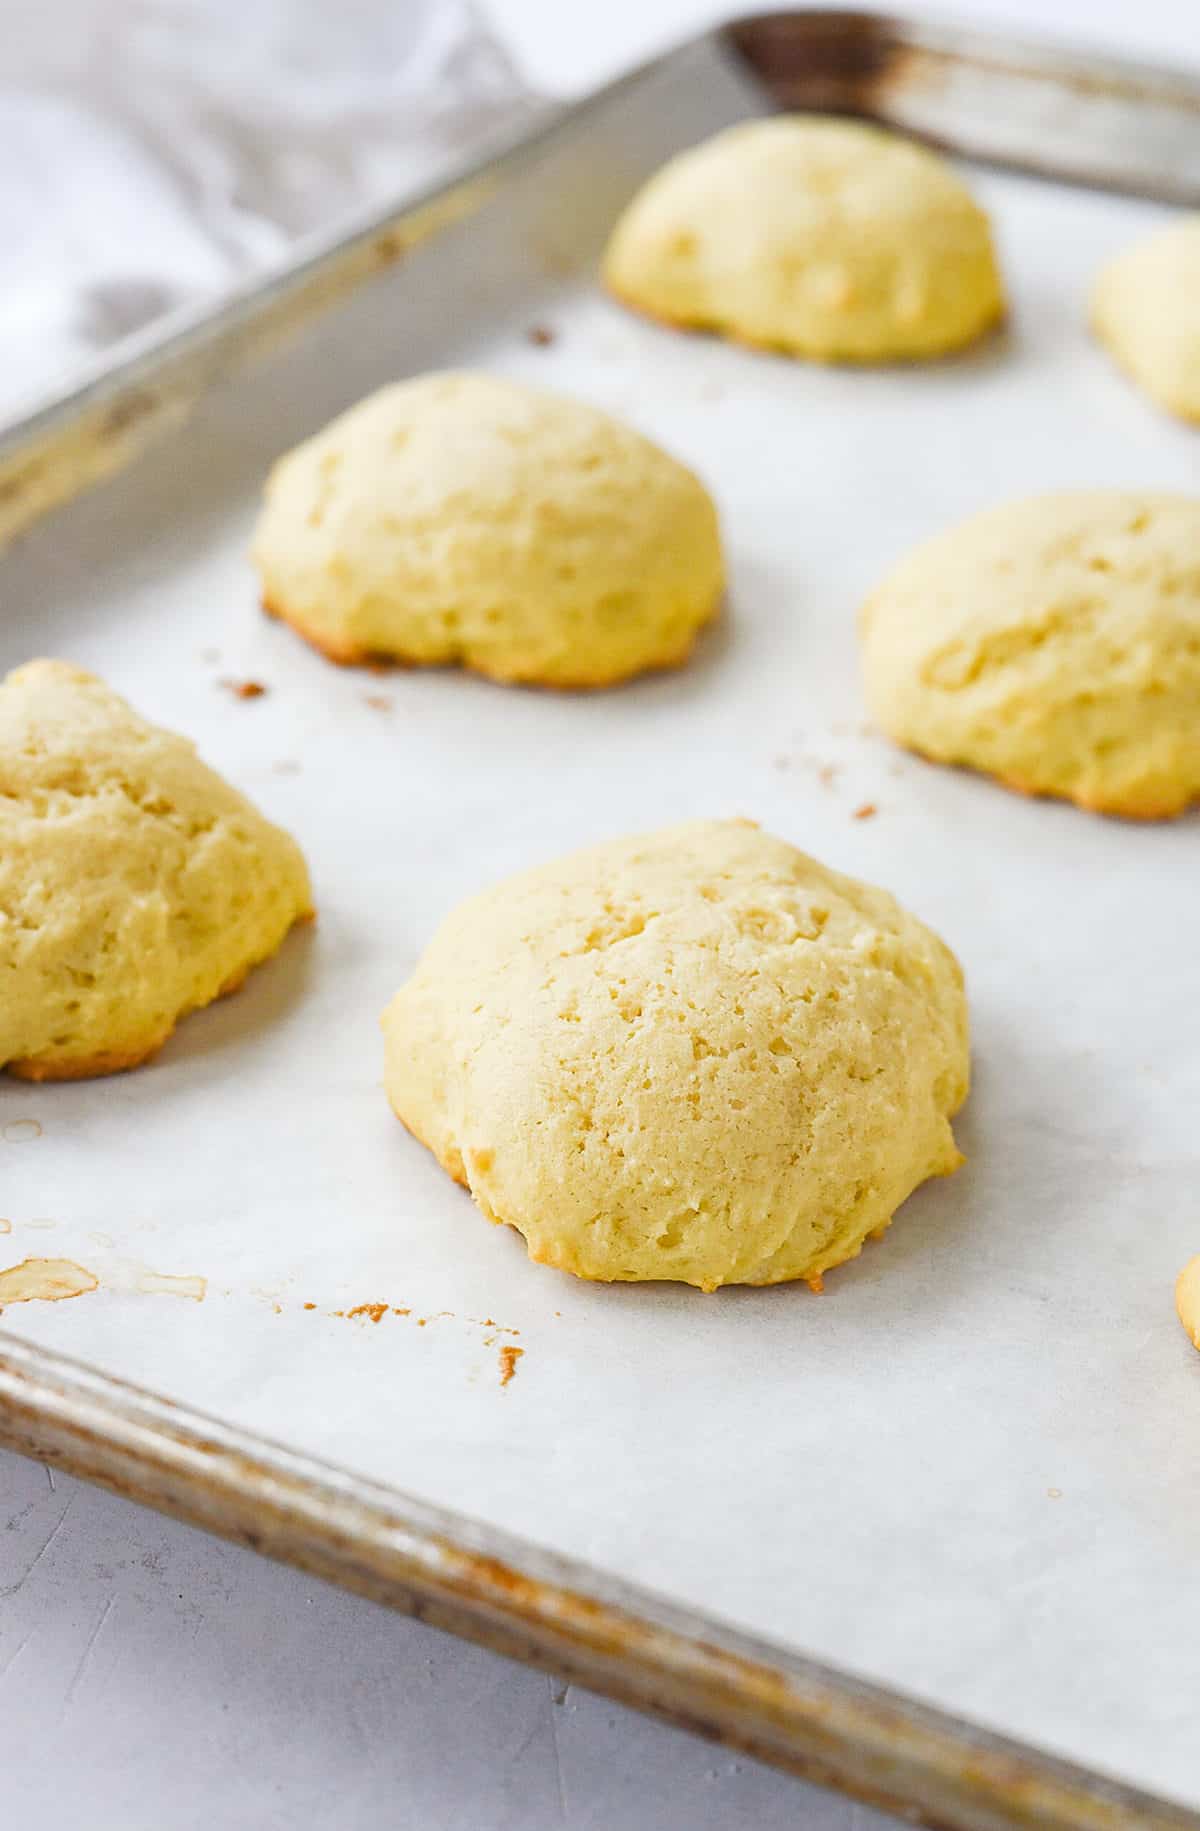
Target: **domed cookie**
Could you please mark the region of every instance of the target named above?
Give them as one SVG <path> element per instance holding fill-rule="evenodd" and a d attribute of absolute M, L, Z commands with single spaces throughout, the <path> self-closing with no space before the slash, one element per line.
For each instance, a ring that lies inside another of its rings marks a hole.
<path fill-rule="evenodd" d="M 949 166 L 939 156 L 872 126 L 820 117 L 784 116 L 739 125 L 673 159 L 643 187 L 617 223 L 604 258 L 604 280 L 617 297 L 652 316 L 817 360 L 867 363 L 935 356 L 975 341 L 1004 314 L 1003 294 L 987 217 Z"/>
<path fill-rule="evenodd" d="M 835 873 L 746 821 L 700 821 L 592 847 L 473 896 L 447 918 L 384 1016 L 387 1093 L 397 1116 L 471 1192 L 487 1219 L 519 1229 L 533 1259 L 594 1280 L 677 1280 L 705 1288 L 809 1279 L 856 1255 L 924 1178 L 951 1172 L 960 1161 L 949 1122 L 968 1091 L 967 1019 L 960 967 L 942 942 L 884 892 Z"/>
<path fill-rule="evenodd" d="M 934 759 L 984 770 L 1023 792 L 1064 797 L 1093 810 L 1151 820 L 1177 814 L 1200 795 L 1200 497 L 1098 490 L 1050 494 L 991 509 L 924 543 L 900 563 L 867 601 L 860 621 L 867 698 L 876 722 L 897 741 Z"/>
<path fill-rule="evenodd" d="M 722 589 L 722 562 L 715 506 L 696 477 L 651 442 L 596 409 L 538 390 L 477 374 L 445 372 L 401 383 L 369 397 L 275 466 L 254 545 L 266 607 L 289 622 L 334 661 L 354 663 L 378 657 L 413 664 L 461 664 L 498 680 L 593 688 L 685 661 L 700 627 L 716 613 Z"/>
<path fill-rule="evenodd" d="M 41 660 L 12 672 L 0 686 L 0 1068 L 33 1081 L 82 1078 L 135 1067 L 162 1046 L 181 1016 L 236 988 L 251 968 L 276 950 L 293 923 L 312 913 L 306 866 L 296 844 L 199 759 L 189 741 L 146 723 L 97 677 L 61 662 Z"/>
<path fill-rule="evenodd" d="M 1096 278 L 1091 301 L 1091 325 L 1123 369 L 1164 409 L 1187 420 L 1200 421 L 1200 215 L 1183 218 L 1131 247 L 1107 264 Z"/>
<path fill-rule="evenodd" d="M 1178 1317 L 1194 1346 L 1200 1351 L 1200 1256 L 1190 1259 L 1178 1276 L 1175 1287 L 1175 1298 Z"/>

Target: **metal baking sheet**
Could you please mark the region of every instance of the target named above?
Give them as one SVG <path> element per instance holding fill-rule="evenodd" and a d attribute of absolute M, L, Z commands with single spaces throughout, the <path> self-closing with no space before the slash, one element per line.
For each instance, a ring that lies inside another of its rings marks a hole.
<path fill-rule="evenodd" d="M 1200 1825 L 1200 1598 L 1195 1556 L 1200 1366 L 1172 1316 L 1171 1281 L 1200 1243 L 1197 1180 L 1199 819 L 1139 828 L 1009 796 L 986 782 L 898 755 L 865 727 L 852 629 L 857 602 L 907 544 L 992 500 L 1059 485 L 1196 486 L 1197 435 L 1156 415 L 1088 341 L 1082 309 L 1095 265 L 1162 214 L 1148 203 L 976 168 L 971 178 L 994 215 L 1014 307 L 1009 328 L 971 354 L 923 368 L 852 372 L 791 363 L 639 323 L 600 294 L 594 272 L 606 229 L 636 183 L 672 151 L 780 99 L 865 110 L 954 143 L 983 81 L 1040 97 L 1020 137 L 976 149 L 1052 171 L 1064 117 L 1094 104 L 1173 126 L 1156 194 L 1182 196 L 1195 93 L 1134 71 L 1105 77 L 1001 43 L 876 22 L 877 55 L 817 17 L 795 22 L 825 87 L 796 92 L 796 44 L 774 20 L 711 36 L 629 78 L 408 217 L 371 224 L 215 318 L 179 327 L 6 443 L 0 489 L 15 528 L 191 405 L 190 416 L 116 476 L 28 528 L 0 563 L 0 667 L 46 652 L 94 666 L 146 713 L 183 731 L 306 846 L 321 916 L 234 998 L 187 1021 L 154 1065 L 124 1078 L 56 1088 L 0 1083 L 0 1262 L 68 1260 L 97 1284 L 73 1298 L 7 1304 L 0 1364 L 0 1438 L 866 1795 L 952 1825 Z M 701 813 L 747 813 L 835 865 L 886 884 L 949 939 L 966 965 L 974 1021 L 975 1089 L 959 1127 L 967 1168 L 913 1196 L 886 1239 L 812 1292 L 585 1286 L 528 1263 L 516 1235 L 489 1227 L 387 1112 L 377 1015 L 452 902 L 486 882 L 585 842 Z M 507 690 L 456 673 L 343 673 L 259 615 L 245 548 L 269 461 L 368 390 L 400 374 L 473 364 L 577 394 L 630 419 L 695 466 L 717 494 L 732 568 L 728 612 L 686 670 L 590 697 Z M 243 701 L 221 683 L 245 678 L 269 690 Z"/>

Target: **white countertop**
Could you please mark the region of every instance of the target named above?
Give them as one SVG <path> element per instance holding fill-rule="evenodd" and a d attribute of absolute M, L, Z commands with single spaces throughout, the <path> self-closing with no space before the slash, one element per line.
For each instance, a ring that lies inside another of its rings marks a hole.
<path fill-rule="evenodd" d="M 431 1831 L 539 1831 L 552 1827 L 621 1831 L 802 1826 L 808 1831 L 861 1831 L 896 1823 L 520 1667 L 14 1456 L 0 1453 L 0 1760 L 6 1821 L 27 1831 L 52 1831 L 85 1821 L 97 1831 L 243 1831 L 333 1825 L 341 1831 L 396 1825 Z M 730 10 L 712 0 L 611 0 L 590 8 L 558 0 L 487 0 L 486 9 L 534 83 L 576 93 Z M 1028 28 L 1161 60 L 1200 60 L 1192 0 L 1057 0 L 962 0 L 943 15 Z"/>

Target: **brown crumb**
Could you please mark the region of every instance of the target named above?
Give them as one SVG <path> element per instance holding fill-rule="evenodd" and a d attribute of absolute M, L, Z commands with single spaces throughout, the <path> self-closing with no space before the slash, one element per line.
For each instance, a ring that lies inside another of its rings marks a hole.
<path fill-rule="evenodd" d="M 405 1317 L 411 1315 L 411 1308 L 407 1306 L 392 1306 L 394 1315 Z"/>
<path fill-rule="evenodd" d="M 381 712 L 388 712 L 393 708 L 394 702 L 390 696 L 381 694 L 363 694 L 363 700 L 366 705 Z"/>
<path fill-rule="evenodd" d="M 807 1279 L 806 1281 L 810 1290 L 815 1294 L 819 1294 L 823 1293 L 824 1287 L 823 1274 L 817 1273 Z"/>
<path fill-rule="evenodd" d="M 480 1318 L 468 1316 L 463 1319 L 476 1326 L 495 1331 L 499 1334 L 505 1334 L 517 1337 L 521 1336 L 521 1329 L 507 1325 L 501 1325 L 492 1317 Z"/>
<path fill-rule="evenodd" d="M 523 1349 L 509 1345 L 501 1346 L 499 1351 L 500 1383 L 502 1387 L 506 1386 L 513 1378 L 517 1370 L 517 1363 L 524 1353 Z"/>
<path fill-rule="evenodd" d="M 268 690 L 264 684 L 254 679 L 238 680 L 223 676 L 218 684 L 240 700 L 251 700 L 265 695 Z"/>
<path fill-rule="evenodd" d="M 557 333 L 550 327 L 544 324 L 535 324 L 528 329 L 527 336 L 528 342 L 536 347 L 549 347 L 557 341 Z"/>
<path fill-rule="evenodd" d="M 389 1305 L 383 1302 L 361 1303 L 345 1313 L 348 1319 L 364 1317 L 377 1324 L 387 1312 Z"/>
<path fill-rule="evenodd" d="M 867 801 L 855 809 L 852 817 L 856 820 L 864 820 L 874 817 L 878 811 L 876 804 Z"/>
<path fill-rule="evenodd" d="M 316 1309 L 316 1304 L 312 1302 L 306 1302 L 303 1306 L 304 1310 L 308 1311 L 312 1311 Z"/>

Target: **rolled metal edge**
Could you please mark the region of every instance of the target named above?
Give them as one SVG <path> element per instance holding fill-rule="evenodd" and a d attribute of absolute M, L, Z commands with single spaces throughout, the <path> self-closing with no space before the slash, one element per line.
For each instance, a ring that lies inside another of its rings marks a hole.
<path fill-rule="evenodd" d="M 0 1443 L 346 1588 L 803 1776 L 942 1831 L 1004 1831 L 1036 1825 L 1048 1831 L 1200 1831 L 1200 1814 L 998 1737 L 912 1700 L 728 1627 L 461 1516 L 451 1515 L 344 1470 L 270 1443 L 38 1347 L 0 1334 Z"/>

